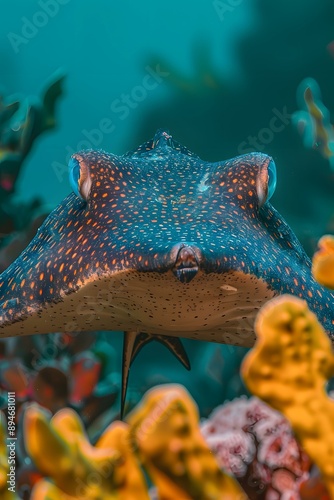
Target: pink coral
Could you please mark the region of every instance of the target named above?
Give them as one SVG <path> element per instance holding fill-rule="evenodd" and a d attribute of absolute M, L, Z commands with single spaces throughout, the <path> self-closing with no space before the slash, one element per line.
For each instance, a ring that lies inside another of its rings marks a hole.
<path fill-rule="evenodd" d="M 285 417 L 255 397 L 249 399 L 243 397 L 216 408 L 209 418 L 201 423 L 201 430 L 210 448 L 216 456 L 221 467 L 235 475 L 250 498 L 269 500 L 296 500 L 300 498 L 298 491 L 300 482 L 308 477 L 308 471 L 310 467 L 310 460 L 300 447 L 294 438 L 291 427 Z"/>
<path fill-rule="evenodd" d="M 248 435 L 241 431 L 228 431 L 218 435 L 214 434 L 206 436 L 206 440 L 210 448 L 216 456 L 220 467 L 223 468 L 227 468 L 237 477 L 241 477 L 246 474 L 248 466 L 253 460 L 256 452 L 256 448 L 254 440 L 250 434 Z"/>

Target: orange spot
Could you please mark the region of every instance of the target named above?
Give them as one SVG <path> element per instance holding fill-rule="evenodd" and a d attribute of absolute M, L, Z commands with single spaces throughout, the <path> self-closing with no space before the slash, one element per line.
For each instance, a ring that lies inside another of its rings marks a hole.
<path fill-rule="evenodd" d="M 42 280 L 44 279 L 44 273 L 42 273 L 44 272 L 40 273 L 39 279 Z"/>
<path fill-rule="evenodd" d="M 309 297 L 313 297 L 313 295 L 311 291 L 308 291 L 307 293 Z"/>
<path fill-rule="evenodd" d="M 25 283 L 25 279 L 22 279 L 20 286 L 23 287 Z"/>
<path fill-rule="evenodd" d="M 64 268 L 64 263 L 62 263 L 59 267 L 59 272 L 62 272 Z"/>

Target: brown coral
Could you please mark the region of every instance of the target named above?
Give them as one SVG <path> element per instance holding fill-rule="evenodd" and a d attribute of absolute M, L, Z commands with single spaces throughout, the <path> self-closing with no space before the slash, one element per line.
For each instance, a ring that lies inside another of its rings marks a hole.
<path fill-rule="evenodd" d="M 150 390 L 143 399 L 141 404 L 131 413 L 128 419 L 131 428 L 130 435 L 142 462 L 147 469 L 153 481 L 157 487 L 160 500 L 207 500 L 211 499 L 220 500 L 239 500 L 247 498 L 233 478 L 222 472 L 200 433 L 197 408 L 187 391 L 183 387 L 176 385 L 165 385 Z"/>
<path fill-rule="evenodd" d="M 309 311 L 306 302 L 293 296 L 283 295 L 267 303 L 258 314 L 255 326 L 258 339 L 253 349 L 246 357 L 242 366 L 243 377 L 250 391 L 284 414 L 291 423 L 297 438 L 310 457 L 319 468 L 330 494 L 334 499 L 334 402 L 329 399 L 325 391 L 325 383 L 334 373 L 334 358 L 330 341 L 313 313 Z"/>

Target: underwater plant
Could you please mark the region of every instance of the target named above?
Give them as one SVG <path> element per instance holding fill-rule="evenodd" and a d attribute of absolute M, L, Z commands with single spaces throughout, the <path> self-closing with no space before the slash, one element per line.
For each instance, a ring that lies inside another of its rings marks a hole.
<path fill-rule="evenodd" d="M 332 170 L 334 170 L 334 128 L 330 121 L 330 113 L 322 101 L 321 92 L 318 83 L 312 78 L 306 78 L 300 84 L 297 90 L 297 100 L 301 109 L 293 114 L 292 120 L 303 139 L 303 143 L 306 148 L 318 150 L 324 158 L 328 159 Z"/>
<path fill-rule="evenodd" d="M 42 134 L 56 127 L 56 110 L 57 102 L 63 91 L 64 74 L 60 71 L 56 71 L 46 84 L 41 98 L 30 97 L 20 101 L 14 95 L 5 100 L 4 96 L 0 96 L 0 235 L 8 234 L 15 230 L 25 229 L 30 225 L 32 218 L 36 216 L 36 211 L 41 205 L 41 200 L 34 200 L 30 203 L 13 205 L 12 196 L 15 192 L 17 182 L 23 163 L 36 140 Z"/>
<path fill-rule="evenodd" d="M 63 407 L 70 407 L 79 411 L 88 431 L 91 432 L 91 425 L 106 411 L 110 412 L 119 394 L 119 375 L 115 368 L 116 362 L 116 354 L 111 345 L 103 340 L 103 332 L 99 333 L 93 334 L 84 334 L 78 343 L 77 336 L 65 334 L 46 335 L 41 337 L 35 336 L 25 337 L 19 341 L 15 340 L 9 344 L 7 339 L 2 339 L 2 348 L 0 370 L 0 388 L 3 392 L 2 409 L 7 405 L 6 396 L 8 392 L 15 392 L 16 396 L 17 411 L 26 402 L 33 401 L 48 409 L 53 414 Z"/>

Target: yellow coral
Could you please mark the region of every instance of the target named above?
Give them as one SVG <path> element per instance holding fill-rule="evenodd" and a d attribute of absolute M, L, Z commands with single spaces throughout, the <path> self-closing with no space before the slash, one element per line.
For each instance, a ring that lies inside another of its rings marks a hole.
<path fill-rule="evenodd" d="M 10 463 L 9 465 L 8 456 L 6 426 L 6 420 L 4 414 L 0 411 L 0 498 L 3 500 L 14 500 L 19 499 L 15 492 L 11 491 L 8 489 L 11 485 L 6 481 L 10 481 L 9 471 Z M 15 467 L 15 465 L 12 466 Z"/>
<path fill-rule="evenodd" d="M 50 421 L 39 406 L 31 406 L 25 414 L 24 427 L 25 444 L 28 452 L 36 465 L 43 475 L 51 478 L 53 483 L 46 480 L 41 481 L 33 488 L 31 500 L 69 500 L 76 499 L 95 500 L 103 498 L 105 500 L 149 500 L 146 484 L 139 466 L 130 448 L 127 425 L 121 422 L 116 422 L 109 426 L 97 443 L 95 447 L 89 443 L 79 418 L 75 412 L 69 409 L 60 410 Z"/>
<path fill-rule="evenodd" d="M 315 254 L 313 258 L 312 267 L 312 271 L 315 278 L 320 284 L 334 290 L 334 237 L 330 235 L 325 235 L 319 240 L 318 245 L 319 249 Z"/>
<path fill-rule="evenodd" d="M 245 359 L 242 366 L 242 374 L 250 391 L 281 412 L 289 419 L 297 438 L 310 457 L 318 466 L 332 498 L 334 499 L 334 402 L 329 399 L 325 391 L 325 381 L 334 375 L 334 356 L 330 341 L 314 314 L 310 312 L 305 301 L 289 295 L 283 295 L 268 302 L 261 310 L 256 318 L 255 329 L 258 337 L 255 346 Z"/>
<path fill-rule="evenodd" d="M 312 78 L 306 78 L 300 84 L 297 91 L 297 98 L 302 109 L 294 113 L 292 119 L 303 136 L 303 140 L 305 147 L 309 148 L 318 149 L 324 157 L 328 159 L 332 168 L 334 168 L 334 130 L 333 126 L 330 122 L 330 113 L 322 101 L 321 92 L 318 83 Z"/>
<path fill-rule="evenodd" d="M 182 387 L 177 385 L 167 385 L 154 388 L 147 393 L 138 407 L 129 415 L 130 435 L 141 459 L 157 488 L 160 500 L 241 500 L 247 498 L 235 480 L 221 471 L 213 455 L 210 451 L 199 430 L 198 413 L 197 407 L 186 390 Z"/>

